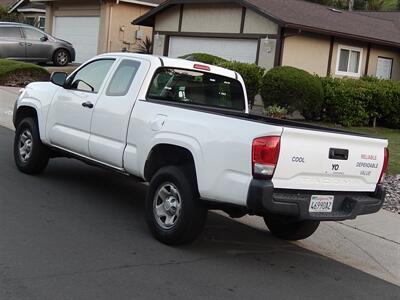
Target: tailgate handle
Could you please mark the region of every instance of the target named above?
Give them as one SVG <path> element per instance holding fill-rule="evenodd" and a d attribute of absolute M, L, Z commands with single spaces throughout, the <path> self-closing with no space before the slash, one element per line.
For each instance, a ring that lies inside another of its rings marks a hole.
<path fill-rule="evenodd" d="M 349 152 L 349 150 L 347 149 L 342 149 L 330 148 L 329 153 L 329 157 L 330 159 L 343 160 L 348 160 Z"/>

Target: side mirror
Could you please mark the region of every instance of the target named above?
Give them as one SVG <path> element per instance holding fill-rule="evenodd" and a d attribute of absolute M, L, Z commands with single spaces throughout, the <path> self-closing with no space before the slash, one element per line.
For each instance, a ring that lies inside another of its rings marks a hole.
<path fill-rule="evenodd" d="M 54 84 L 63 87 L 65 86 L 66 82 L 66 81 L 68 74 L 64 72 L 54 72 L 51 74 L 50 81 Z"/>
<path fill-rule="evenodd" d="M 48 40 L 48 37 L 46 36 L 44 36 L 40 38 L 40 41 L 44 42 Z"/>

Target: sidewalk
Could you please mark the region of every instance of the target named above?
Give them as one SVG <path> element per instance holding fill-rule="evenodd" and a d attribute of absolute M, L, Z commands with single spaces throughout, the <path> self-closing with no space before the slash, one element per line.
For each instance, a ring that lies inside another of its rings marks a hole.
<path fill-rule="evenodd" d="M 14 104 L 18 96 L 20 88 L 0 86 L 0 126 L 3 126 L 11 129 L 15 129 L 12 123 L 12 116 Z"/>
<path fill-rule="evenodd" d="M 400 215 L 383 210 L 379 212 L 371 215 L 361 216 L 354 220 L 342 222 L 322 222 L 317 232 L 310 238 L 299 242 L 295 242 L 297 245 L 323 255 L 400 286 Z M 18 94 L 18 88 L 0 87 L 0 125 L 13 129 L 12 120 L 12 111 L 15 100 Z M 262 218 L 251 216 L 247 216 L 237 220 L 246 225 L 268 232 Z"/>

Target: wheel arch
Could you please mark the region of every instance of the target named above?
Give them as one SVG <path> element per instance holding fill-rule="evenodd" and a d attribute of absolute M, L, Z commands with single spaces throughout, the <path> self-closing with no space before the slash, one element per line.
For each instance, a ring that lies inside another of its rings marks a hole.
<path fill-rule="evenodd" d="M 40 137 L 43 142 L 43 137 L 45 136 L 44 131 L 44 126 L 43 122 L 40 122 L 41 118 L 41 112 L 35 104 L 31 102 L 27 102 L 22 104 L 17 107 L 16 107 L 15 111 L 13 115 L 13 123 L 15 128 L 17 127 L 19 122 L 23 119 L 28 117 L 32 117 L 37 122 L 39 130 Z"/>
<path fill-rule="evenodd" d="M 153 146 L 147 157 L 144 168 L 144 177 L 146 181 L 150 181 L 157 171 L 161 168 L 169 165 L 180 166 L 186 166 L 193 176 L 193 178 L 197 185 L 197 172 L 195 160 L 194 156 L 190 150 L 184 147 L 173 144 L 164 143 L 160 143 Z"/>

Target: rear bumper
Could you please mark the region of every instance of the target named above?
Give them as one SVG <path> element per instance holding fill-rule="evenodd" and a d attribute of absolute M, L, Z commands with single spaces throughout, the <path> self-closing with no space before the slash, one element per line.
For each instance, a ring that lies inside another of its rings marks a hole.
<path fill-rule="evenodd" d="M 372 193 L 362 192 L 338 192 L 316 191 L 292 190 L 275 189 L 271 181 L 253 179 L 250 185 L 247 201 L 247 206 L 249 210 L 259 215 L 272 214 L 290 216 L 299 220 L 318 220 L 322 221 L 354 219 L 359 215 L 375 213 L 382 207 L 386 194 L 385 189 L 382 185 L 378 185 L 376 191 Z M 335 196 L 334 201 L 332 213 L 309 213 L 310 200 L 312 195 L 331 195 Z"/>

